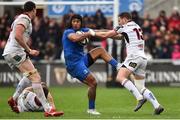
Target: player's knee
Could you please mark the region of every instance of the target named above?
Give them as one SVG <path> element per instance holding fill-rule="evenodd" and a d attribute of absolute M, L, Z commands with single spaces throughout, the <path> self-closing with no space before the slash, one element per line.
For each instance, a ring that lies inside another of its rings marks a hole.
<path fill-rule="evenodd" d="M 97 85 L 97 84 L 96 80 L 92 74 L 89 74 L 85 81 L 87 81 L 85 83 L 90 87 L 96 87 Z"/>
<path fill-rule="evenodd" d="M 105 49 L 101 47 L 97 47 L 96 49 L 97 53 L 102 54 L 106 52 L 106 50 Z"/>
<path fill-rule="evenodd" d="M 91 80 L 88 84 L 89 88 L 90 87 L 96 88 L 97 87 L 97 83 L 95 79 L 91 79 Z"/>
<path fill-rule="evenodd" d="M 104 48 L 100 47 L 99 46 L 99 51 L 100 49 L 101 53 L 106 53 L 106 50 Z"/>
<path fill-rule="evenodd" d="M 122 83 L 123 80 L 127 78 L 125 78 L 120 76 L 117 76 L 116 79 L 116 81 Z"/>
<path fill-rule="evenodd" d="M 93 87 L 97 87 L 97 83 L 94 79 L 93 83 Z"/>
<path fill-rule="evenodd" d="M 41 82 L 41 77 L 38 72 L 33 76 L 33 81 L 36 82 Z"/>
<path fill-rule="evenodd" d="M 29 78 L 32 82 L 41 82 L 41 78 L 37 70 L 38 69 L 33 69 L 35 70 L 25 72 L 24 75 L 25 76 Z"/>
<path fill-rule="evenodd" d="M 143 80 L 134 80 L 134 83 L 136 87 L 139 91 L 139 92 L 143 93 L 142 92 L 145 88 L 145 81 Z"/>

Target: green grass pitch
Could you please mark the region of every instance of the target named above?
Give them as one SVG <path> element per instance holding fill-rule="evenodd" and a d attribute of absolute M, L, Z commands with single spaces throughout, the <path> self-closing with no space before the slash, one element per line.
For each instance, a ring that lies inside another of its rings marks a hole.
<path fill-rule="evenodd" d="M 148 102 L 137 112 L 133 112 L 133 108 L 135 107 L 136 103 L 136 101 L 132 94 L 127 91 L 126 89 L 118 88 L 112 88 L 98 87 L 97 89 L 96 108 L 102 114 L 99 116 L 93 116 L 86 113 L 87 107 L 88 106 L 87 101 L 87 87 L 85 86 L 79 87 L 75 87 L 69 86 L 71 87 L 52 87 L 50 88 L 51 92 L 54 97 L 55 103 L 58 110 L 62 110 L 66 113 L 61 117 L 57 118 L 64 119 L 180 119 L 180 88 L 164 87 L 150 87 L 150 88 L 158 99 L 160 103 L 164 106 L 165 110 L 161 115 L 157 116 L 152 115 L 153 111 L 153 109 L 152 105 Z M 17 114 L 12 112 L 7 104 L 7 100 L 9 96 L 11 96 L 15 89 L 16 88 L 9 88 L 1 87 L 0 90 L 0 119 L 41 119 L 45 118 L 42 112 L 29 112 Z"/>

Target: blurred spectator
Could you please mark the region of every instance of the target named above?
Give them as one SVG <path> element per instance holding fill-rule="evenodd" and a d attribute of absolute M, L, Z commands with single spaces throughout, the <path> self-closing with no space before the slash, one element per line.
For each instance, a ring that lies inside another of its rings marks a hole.
<path fill-rule="evenodd" d="M 168 21 L 168 28 L 170 29 L 174 29 L 171 31 L 180 31 L 180 16 L 178 7 L 175 6 L 173 9 L 172 13 Z"/>
<path fill-rule="evenodd" d="M 180 39 L 179 32 L 178 31 L 174 31 L 171 35 L 172 43 L 173 41 L 172 52 L 172 59 L 180 59 Z"/>
<path fill-rule="evenodd" d="M 137 11 L 132 11 L 131 15 L 132 13 L 132 20 L 138 24 L 138 25 L 142 26 L 143 22 L 143 19 L 141 19 Z"/>
<path fill-rule="evenodd" d="M 177 44 L 173 46 L 172 58 L 173 60 L 180 59 L 180 45 L 178 44 Z"/>
<path fill-rule="evenodd" d="M 153 58 L 153 57 L 150 52 L 148 48 L 146 46 L 145 48 L 145 52 L 144 50 L 147 60 L 152 60 Z"/>
<path fill-rule="evenodd" d="M 158 28 L 163 27 L 165 27 L 167 30 L 168 23 L 168 19 L 166 15 L 166 12 L 163 10 L 161 10 L 158 17 L 156 18 L 155 23 L 158 27 Z"/>
<path fill-rule="evenodd" d="M 72 10 L 70 10 L 69 13 L 64 15 L 62 19 L 62 21 L 60 27 L 64 30 L 66 26 L 67 26 L 71 17 L 74 13 L 74 11 Z"/>
<path fill-rule="evenodd" d="M 96 22 L 96 29 L 99 29 L 106 28 L 107 22 L 106 17 L 105 19 L 104 15 L 100 9 L 98 9 L 95 14 L 94 19 L 95 24 Z"/>
<path fill-rule="evenodd" d="M 144 20 L 143 24 L 141 28 L 142 28 L 144 34 L 146 34 L 151 33 L 151 29 L 150 22 L 149 20 Z"/>
<path fill-rule="evenodd" d="M 158 38 L 158 39 L 155 40 L 155 48 L 153 50 L 153 57 L 157 59 L 163 58 L 163 53 L 162 40 Z"/>
<path fill-rule="evenodd" d="M 45 50 L 45 54 L 44 59 L 50 61 L 54 60 L 56 55 L 56 50 L 53 48 L 55 48 L 55 44 L 49 41 L 46 43 Z"/>

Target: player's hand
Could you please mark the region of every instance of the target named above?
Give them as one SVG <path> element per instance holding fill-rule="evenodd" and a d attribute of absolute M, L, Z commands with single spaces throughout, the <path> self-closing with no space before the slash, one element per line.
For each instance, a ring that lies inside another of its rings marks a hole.
<path fill-rule="evenodd" d="M 29 53 L 30 55 L 34 56 L 38 56 L 40 52 L 37 50 L 33 50 L 31 49 Z"/>
<path fill-rule="evenodd" d="M 90 29 L 89 30 L 88 32 L 93 36 L 97 35 L 96 34 L 94 30 Z"/>

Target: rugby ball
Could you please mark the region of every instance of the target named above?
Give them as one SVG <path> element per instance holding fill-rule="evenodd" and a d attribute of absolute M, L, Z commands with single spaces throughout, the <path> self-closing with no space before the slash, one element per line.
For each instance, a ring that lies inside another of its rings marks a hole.
<path fill-rule="evenodd" d="M 83 46 L 89 43 L 89 39 L 87 38 L 86 38 L 83 40 L 78 42 L 79 44 Z M 84 34 L 84 32 L 82 31 L 77 31 L 76 34 Z"/>

